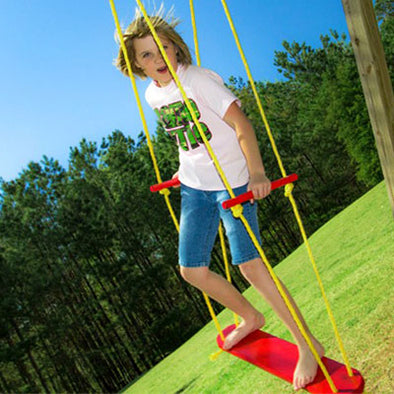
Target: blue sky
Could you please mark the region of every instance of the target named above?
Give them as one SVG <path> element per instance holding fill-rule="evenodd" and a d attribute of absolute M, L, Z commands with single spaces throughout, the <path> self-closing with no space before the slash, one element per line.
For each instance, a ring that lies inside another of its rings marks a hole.
<path fill-rule="evenodd" d="M 82 138 L 99 142 L 117 128 L 126 134 L 135 137 L 143 130 L 130 82 L 112 64 L 118 50 L 114 37 L 115 26 L 108 1 L 86 0 L 81 1 L 59 0 L 26 0 L 10 1 L 2 0 L 0 18 L 1 67 L 0 80 L 0 177 L 7 181 L 15 179 L 30 161 L 40 161 L 43 155 L 57 159 L 67 169 L 70 146 L 78 146 Z M 228 0 L 227 3 L 255 80 L 275 81 L 282 78 L 273 65 L 274 50 L 282 50 L 282 40 L 304 42 L 315 47 L 320 45 L 319 36 L 333 29 L 348 35 L 345 17 L 340 0 Z M 220 0 L 194 0 L 202 65 L 217 71 L 226 81 L 232 75 L 247 79 L 229 27 Z M 177 29 L 192 49 L 193 43 L 188 0 L 163 0 L 166 10 L 174 5 L 175 15 L 183 20 Z M 125 28 L 133 17 L 136 4 L 133 0 L 114 0 L 122 24 Z M 155 130 L 156 120 L 151 110 L 144 104 L 145 113 L 151 133 Z M 146 82 L 138 82 L 142 101 Z M 154 0 L 146 0 L 148 10 L 153 10 Z"/>

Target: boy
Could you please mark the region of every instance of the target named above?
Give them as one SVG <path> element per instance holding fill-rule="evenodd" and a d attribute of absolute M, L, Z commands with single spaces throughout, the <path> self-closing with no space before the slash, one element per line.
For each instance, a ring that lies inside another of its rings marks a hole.
<path fill-rule="evenodd" d="M 133 73 L 143 78 L 150 77 L 152 81 L 146 92 L 146 99 L 157 114 L 165 129 L 179 146 L 179 171 L 173 176 L 178 176 L 181 183 L 181 211 L 179 245 L 179 261 L 181 274 L 184 279 L 241 317 L 243 321 L 225 338 L 224 349 L 230 349 L 246 336 L 264 325 L 264 316 L 226 280 L 209 269 L 210 254 L 216 237 L 219 221 L 223 221 L 229 241 L 232 257 L 232 264 L 238 265 L 242 274 L 267 301 L 291 332 L 299 349 L 299 359 L 294 373 L 293 384 L 296 390 L 303 388 L 314 380 L 317 370 L 317 363 L 244 227 L 241 221 L 233 217 L 232 213 L 222 209 L 221 202 L 229 198 L 228 194 L 177 87 L 144 19 L 138 14 L 124 34 L 125 42 Z M 235 195 L 251 190 L 256 200 L 266 197 L 270 191 L 270 181 L 266 176 L 253 127 L 241 109 L 239 100 L 225 87 L 221 78 L 212 71 L 193 66 L 189 49 L 175 29 L 177 21 L 168 21 L 158 15 L 150 18 L 158 34 L 172 66 L 177 74 L 198 119 Z M 256 206 L 252 203 L 245 203 L 243 213 L 260 243 Z M 298 308 L 286 288 L 282 285 L 289 299 L 320 357 L 325 353 L 323 347 L 311 334 Z M 123 52 L 121 48 L 116 64 L 123 74 L 128 75 Z"/>

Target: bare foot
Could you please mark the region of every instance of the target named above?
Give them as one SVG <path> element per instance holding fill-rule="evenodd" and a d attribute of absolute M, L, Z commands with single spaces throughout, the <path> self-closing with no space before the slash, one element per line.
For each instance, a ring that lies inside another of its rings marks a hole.
<path fill-rule="evenodd" d="M 226 337 L 223 346 L 223 350 L 229 350 L 234 346 L 240 341 L 252 332 L 261 328 L 265 324 L 265 320 L 263 315 L 258 312 L 252 319 L 244 320 Z"/>
<path fill-rule="evenodd" d="M 299 347 L 299 357 L 297 365 L 294 372 L 293 381 L 294 390 L 298 390 L 303 388 L 314 380 L 318 369 L 318 364 L 314 356 L 307 345 L 301 349 Z M 312 335 L 311 340 L 320 358 L 324 356 L 324 348 Z"/>

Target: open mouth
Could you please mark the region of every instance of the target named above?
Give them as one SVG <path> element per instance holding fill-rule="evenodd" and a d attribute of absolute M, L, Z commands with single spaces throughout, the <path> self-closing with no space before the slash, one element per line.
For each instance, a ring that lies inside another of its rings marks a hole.
<path fill-rule="evenodd" d="M 167 72 L 168 68 L 167 66 L 164 66 L 156 70 L 160 73 L 163 74 Z"/>

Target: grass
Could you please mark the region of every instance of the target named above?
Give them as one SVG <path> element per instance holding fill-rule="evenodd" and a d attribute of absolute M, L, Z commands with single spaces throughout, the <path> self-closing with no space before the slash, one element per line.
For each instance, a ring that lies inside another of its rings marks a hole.
<path fill-rule="evenodd" d="M 351 365 L 362 373 L 366 383 L 365 393 L 394 393 L 393 342 L 393 318 L 394 222 L 388 200 L 385 185 L 381 183 L 322 227 L 310 237 L 311 246 Z M 257 394 L 262 393 L 293 393 L 291 385 L 227 353 L 222 353 L 216 361 L 209 361 L 209 355 L 217 351 L 215 326 L 211 322 L 183 345 L 124 391 L 128 394 L 227 393 Z M 303 313 L 314 334 L 324 343 L 327 357 L 342 361 L 336 342 L 305 247 L 302 245 L 274 269 L 289 289 Z M 266 315 L 265 331 L 291 341 L 289 333 L 256 292 L 251 287 L 243 294 Z M 227 309 L 218 316 L 222 327 L 233 323 L 232 314 Z"/>

